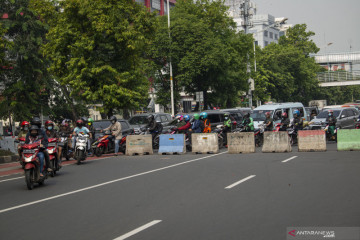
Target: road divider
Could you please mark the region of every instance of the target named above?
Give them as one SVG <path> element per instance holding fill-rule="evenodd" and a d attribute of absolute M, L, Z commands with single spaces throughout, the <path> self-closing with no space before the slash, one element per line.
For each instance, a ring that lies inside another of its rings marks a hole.
<path fill-rule="evenodd" d="M 276 153 L 287 152 L 291 152 L 292 148 L 290 143 L 290 139 L 287 132 L 283 131 L 279 132 L 264 132 L 264 143 L 262 148 L 262 152 L 266 153 L 270 153 L 272 152 Z"/>
<path fill-rule="evenodd" d="M 243 153 L 254 153 L 255 151 L 255 142 L 254 133 L 252 132 L 242 132 L 238 133 L 228 133 L 227 135 L 227 139 L 228 151 L 230 154 Z"/>
<path fill-rule="evenodd" d="M 135 155 L 153 154 L 152 137 L 152 135 L 128 135 L 126 141 L 126 155 L 130 156 Z"/>
<path fill-rule="evenodd" d="M 301 152 L 322 151 L 326 151 L 326 136 L 325 131 L 321 130 L 307 130 L 305 131 L 298 131 L 298 151 Z"/>
<path fill-rule="evenodd" d="M 192 152 L 195 153 L 218 153 L 219 151 L 218 141 L 218 137 L 216 133 L 193 133 L 191 134 L 192 146 Z"/>
<path fill-rule="evenodd" d="M 186 153 L 185 135 L 183 134 L 161 134 L 160 137 L 159 145 L 159 149 L 158 153 L 161 154 L 182 154 Z"/>
<path fill-rule="evenodd" d="M 337 150 L 340 151 L 359 151 L 360 149 L 360 129 L 341 129 L 337 131 Z"/>

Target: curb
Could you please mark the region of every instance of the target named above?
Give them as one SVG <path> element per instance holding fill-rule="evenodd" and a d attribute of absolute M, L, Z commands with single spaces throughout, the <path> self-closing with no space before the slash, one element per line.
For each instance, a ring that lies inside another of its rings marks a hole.
<path fill-rule="evenodd" d="M 13 156 L 1 156 L 0 159 L 0 164 L 2 163 L 6 163 L 17 162 L 19 160 L 19 156 L 15 155 L 11 155 Z"/>

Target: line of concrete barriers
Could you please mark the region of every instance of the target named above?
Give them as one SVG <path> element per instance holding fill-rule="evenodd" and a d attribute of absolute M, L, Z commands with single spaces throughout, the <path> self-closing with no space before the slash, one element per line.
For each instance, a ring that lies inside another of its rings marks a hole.
<path fill-rule="evenodd" d="M 307 130 L 298 132 L 298 151 L 302 152 L 315 151 L 326 151 L 326 136 L 324 130 Z M 262 148 L 262 152 L 269 153 L 292 152 L 292 147 L 287 132 L 264 132 L 264 142 Z M 255 141 L 253 133 L 241 132 L 243 133 L 228 133 L 227 137 L 228 145 L 228 152 L 233 154 L 240 153 L 255 153 Z M 159 148 L 158 154 L 182 154 L 186 153 L 185 134 L 164 134 L 160 135 Z M 191 134 L 192 150 L 193 153 L 219 153 L 218 138 L 216 133 Z M 134 155 L 153 154 L 152 141 L 151 135 L 130 135 L 127 137 L 126 150 L 126 155 Z M 338 130 L 337 135 L 337 151 L 343 151 L 360 150 L 360 130 L 353 129 L 351 130 Z"/>

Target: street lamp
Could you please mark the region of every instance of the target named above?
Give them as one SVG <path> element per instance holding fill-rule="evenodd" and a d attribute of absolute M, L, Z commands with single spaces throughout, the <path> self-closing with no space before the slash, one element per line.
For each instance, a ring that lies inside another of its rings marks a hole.
<path fill-rule="evenodd" d="M 174 102 L 173 84 L 173 75 L 172 71 L 171 54 L 169 58 L 170 76 L 170 81 L 171 99 L 171 113 L 173 117 L 175 115 Z M 169 0 L 167 0 L 167 5 L 168 23 L 168 27 L 170 43 L 171 43 L 170 26 L 170 13 Z"/>

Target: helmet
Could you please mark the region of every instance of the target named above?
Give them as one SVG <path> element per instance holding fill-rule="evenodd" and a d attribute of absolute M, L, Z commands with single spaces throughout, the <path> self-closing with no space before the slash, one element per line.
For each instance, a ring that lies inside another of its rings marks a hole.
<path fill-rule="evenodd" d="M 227 120 L 229 119 L 229 114 L 225 113 L 224 115 L 224 119 Z"/>
<path fill-rule="evenodd" d="M 187 122 L 190 120 L 190 116 L 188 115 L 184 115 L 184 119 L 186 123 Z"/>
<path fill-rule="evenodd" d="M 281 116 L 285 118 L 287 118 L 287 113 L 285 111 L 284 114 L 283 112 Z"/>
<path fill-rule="evenodd" d="M 207 119 L 208 115 L 206 112 L 202 112 L 201 114 L 200 112 L 200 117 L 203 119 Z"/>
<path fill-rule="evenodd" d="M 85 124 L 88 120 L 88 118 L 86 117 L 81 117 L 81 119 Z"/>
<path fill-rule="evenodd" d="M 55 126 L 54 125 L 54 123 L 50 120 L 49 120 L 45 122 L 45 127 L 51 125 Z"/>
<path fill-rule="evenodd" d="M 117 118 L 114 116 L 112 116 L 111 115 L 110 120 L 113 124 L 117 121 Z"/>
<path fill-rule="evenodd" d="M 94 122 L 92 118 L 88 118 L 88 120 L 86 121 L 93 123 Z"/>
<path fill-rule="evenodd" d="M 29 122 L 25 121 L 24 120 L 21 124 L 21 127 L 29 126 L 30 125 Z"/>
<path fill-rule="evenodd" d="M 66 127 L 66 128 L 70 126 L 69 125 L 68 123 L 65 123 L 61 124 L 61 126 Z"/>
<path fill-rule="evenodd" d="M 153 120 L 154 120 L 154 115 L 150 114 L 147 118 L 147 119 L 149 122 Z"/>
<path fill-rule="evenodd" d="M 265 115 L 266 117 L 270 117 L 271 113 L 270 112 L 266 112 Z"/>
<path fill-rule="evenodd" d="M 31 136 L 36 137 L 38 133 L 40 128 L 36 125 L 31 125 L 30 130 L 30 134 Z M 36 133 L 31 133 L 31 131 L 34 131 L 32 130 L 36 130 Z"/>
<path fill-rule="evenodd" d="M 199 120 L 200 116 L 197 112 L 195 115 L 194 113 L 194 118 L 195 120 Z"/>
<path fill-rule="evenodd" d="M 181 114 L 177 114 L 175 117 L 177 119 L 179 119 L 183 116 Z"/>
<path fill-rule="evenodd" d="M 300 111 L 299 110 L 295 110 L 294 109 L 293 114 L 296 114 L 298 117 L 300 115 Z"/>
<path fill-rule="evenodd" d="M 38 126 L 39 130 L 41 127 L 41 121 L 39 117 L 34 117 L 31 121 L 31 125 L 35 125 Z"/>
<path fill-rule="evenodd" d="M 82 127 L 84 124 L 83 120 L 80 119 L 76 121 L 76 126 L 78 127 Z"/>
<path fill-rule="evenodd" d="M 333 113 L 333 110 L 330 110 L 327 112 L 332 113 Z"/>
<path fill-rule="evenodd" d="M 249 118 L 250 117 L 250 113 L 246 113 L 244 116 L 245 118 Z"/>

